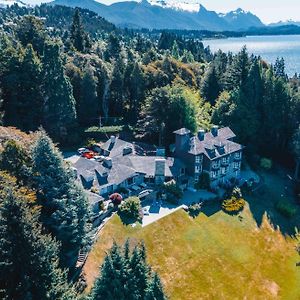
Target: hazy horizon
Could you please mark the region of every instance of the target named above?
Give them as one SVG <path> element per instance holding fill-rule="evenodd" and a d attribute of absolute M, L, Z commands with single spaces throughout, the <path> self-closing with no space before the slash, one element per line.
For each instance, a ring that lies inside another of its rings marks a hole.
<path fill-rule="evenodd" d="M 247 11 L 250 11 L 259 17 L 264 23 L 268 24 L 273 22 L 284 21 L 291 19 L 295 21 L 300 21 L 300 0 L 294 0 L 276 1 L 276 5 L 273 0 L 242 0 L 244 1 L 236 0 L 228 0 L 225 2 L 218 0 L 185 0 L 186 2 L 199 3 L 203 4 L 208 10 L 213 10 L 217 12 L 223 13 L 234 10 L 240 7 L 241 8 Z M 117 2 L 128 1 L 130 0 L 95 0 L 104 4 L 111 4 Z M 23 0 L 24 2 L 32 4 L 39 4 L 42 2 L 49 2 L 52 0 Z"/>

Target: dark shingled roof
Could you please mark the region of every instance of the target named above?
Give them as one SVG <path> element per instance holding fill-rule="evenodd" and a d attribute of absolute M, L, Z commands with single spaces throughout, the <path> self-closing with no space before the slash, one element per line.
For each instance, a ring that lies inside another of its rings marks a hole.
<path fill-rule="evenodd" d="M 198 137 L 196 136 L 190 138 L 190 144 L 188 147 L 188 151 L 190 154 L 197 155 L 203 154 L 207 156 L 211 160 L 242 150 L 243 146 L 230 140 L 237 136 L 233 132 L 229 127 L 228 127 L 218 129 L 218 135 L 214 136 L 211 132 L 207 132 L 204 136 L 204 140 L 200 141 Z"/>
<path fill-rule="evenodd" d="M 131 143 L 127 142 L 117 137 L 116 136 L 115 143 L 112 144 L 110 139 L 104 143 L 101 147 L 103 149 L 110 152 L 110 157 L 122 156 L 123 154 L 123 149 L 127 147 L 131 147 L 134 152 L 135 146 Z"/>
<path fill-rule="evenodd" d="M 133 145 L 117 138 L 115 145 L 111 148 L 110 157 L 112 160 L 112 168 L 106 168 L 103 163 L 81 157 L 74 163 L 74 167 L 77 170 L 78 176 L 83 178 L 87 182 L 94 181 L 94 185 L 100 187 L 109 186 L 115 184 L 117 185 L 123 182 L 127 179 L 135 176 L 139 174 L 143 174 L 147 177 L 155 177 L 155 163 L 157 159 L 163 157 L 151 156 L 140 156 L 133 153 L 133 154 L 123 156 L 123 149 L 129 145 Z M 166 159 L 165 172 L 165 177 L 172 177 L 180 173 L 180 167 L 185 167 L 181 161 L 177 159 L 168 158 Z M 110 140 L 104 144 L 104 149 L 110 145 Z"/>

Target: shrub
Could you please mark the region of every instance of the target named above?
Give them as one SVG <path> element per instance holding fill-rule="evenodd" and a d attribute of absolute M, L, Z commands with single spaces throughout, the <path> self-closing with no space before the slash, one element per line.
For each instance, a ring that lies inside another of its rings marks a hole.
<path fill-rule="evenodd" d="M 124 126 L 102 126 L 104 127 L 92 126 L 94 127 L 90 127 L 84 130 L 84 133 L 85 137 L 89 138 L 102 139 L 107 138 L 107 135 L 117 135 L 121 133 L 119 132 L 122 132 L 124 128 Z"/>
<path fill-rule="evenodd" d="M 98 206 L 99 204 L 99 209 L 100 211 L 104 211 L 105 207 L 104 201 L 102 199 L 100 202 L 99 200 Z"/>
<path fill-rule="evenodd" d="M 230 213 L 238 212 L 244 208 L 246 202 L 245 201 L 243 198 L 241 190 L 239 187 L 234 187 L 236 188 L 233 188 L 230 199 L 227 199 L 223 201 L 222 206 L 223 210 Z"/>
<path fill-rule="evenodd" d="M 288 218 L 292 218 L 297 212 L 297 208 L 293 205 L 287 201 L 286 200 L 282 200 L 277 202 L 275 208 L 276 206 L 277 211 L 283 215 L 284 216 Z"/>
<path fill-rule="evenodd" d="M 92 148 L 96 143 L 97 142 L 93 139 L 88 139 L 87 143 L 86 144 L 87 149 L 88 148 Z"/>
<path fill-rule="evenodd" d="M 198 216 L 200 212 L 202 207 L 202 203 L 195 203 L 191 205 L 188 208 L 189 215 L 193 217 L 194 218 Z"/>
<path fill-rule="evenodd" d="M 199 180 L 195 185 L 195 188 L 199 190 L 199 189 L 203 189 L 208 190 L 210 189 L 210 177 L 208 173 L 204 172 L 200 175 Z"/>
<path fill-rule="evenodd" d="M 272 165 L 272 160 L 267 158 L 262 158 L 260 162 L 260 167 L 266 170 L 270 170 L 271 169 L 273 164 Z"/>
<path fill-rule="evenodd" d="M 142 209 L 140 199 L 137 197 L 130 197 L 124 201 L 119 207 L 119 211 L 118 212 L 121 218 L 127 223 L 130 221 L 134 222 L 135 221 L 140 219 L 140 213 Z"/>
<path fill-rule="evenodd" d="M 93 186 L 91 189 L 91 192 L 97 194 L 99 194 L 99 189 L 97 187 Z"/>
<path fill-rule="evenodd" d="M 180 199 L 183 197 L 183 193 L 179 186 L 173 181 L 172 182 L 166 183 L 164 184 L 162 189 L 163 191 L 166 195 L 167 196 L 166 201 L 172 204 L 178 205 Z"/>
<path fill-rule="evenodd" d="M 232 213 L 237 212 L 238 212 L 244 208 L 245 204 L 245 200 L 242 198 L 231 197 L 231 199 L 224 200 L 222 204 L 222 207 L 224 211 Z"/>

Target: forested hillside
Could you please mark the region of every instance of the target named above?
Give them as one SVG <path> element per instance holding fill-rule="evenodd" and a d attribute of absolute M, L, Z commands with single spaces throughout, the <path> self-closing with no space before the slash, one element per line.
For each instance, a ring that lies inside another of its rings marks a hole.
<path fill-rule="evenodd" d="M 208 129 L 214 124 L 221 126 L 230 126 L 246 149 L 247 160 L 254 163 L 263 155 L 284 163 L 300 158 L 299 122 L 300 118 L 300 79 L 297 74 L 292 78 L 287 78 L 283 60 L 279 58 L 273 67 L 260 58 L 253 56 L 244 48 L 236 55 L 221 52 L 213 53 L 199 39 L 187 38 L 165 31 L 158 35 L 116 29 L 113 25 L 89 11 L 56 6 L 42 6 L 33 8 L 21 8 L 17 6 L 0 10 L 0 121 L 2 126 L 0 132 L 1 153 L 0 158 L 0 299 L 75 299 L 77 293 L 82 290 L 81 284 L 73 281 L 74 269 L 80 250 L 90 247 L 90 214 L 87 200 L 82 188 L 78 186 L 69 165 L 65 163 L 59 150 L 52 140 L 62 146 L 80 145 L 85 137 L 84 132 L 92 132 L 91 127 L 108 135 L 112 125 L 134 138 L 167 147 L 174 143 L 172 131 L 185 126 L 194 132 L 201 128 Z M 126 245 L 123 250 L 115 246 L 108 254 L 102 269 L 102 274 L 92 292 L 91 299 L 102 299 L 106 296 L 103 286 L 114 278 L 122 283 L 139 278 L 143 279 L 142 286 L 133 299 L 166 299 L 158 275 L 153 273 L 146 262 L 145 249 L 136 247 L 131 253 Z M 114 273 L 114 267 L 124 267 L 124 273 Z M 128 292 L 120 289 L 121 299 L 125 299 Z"/>
<path fill-rule="evenodd" d="M 194 131 L 201 126 L 207 128 L 213 123 L 220 125 L 230 125 L 251 153 L 262 153 L 274 156 L 288 157 L 291 152 L 292 138 L 299 124 L 299 81 L 297 77 L 290 79 L 285 76 L 284 63 L 280 58 L 274 66 L 270 66 L 260 58 L 249 55 L 246 48 L 236 55 L 219 52 L 214 54 L 197 39 L 185 38 L 172 33 L 164 32 L 160 35 L 122 31 L 113 31 L 114 27 L 101 18 L 86 10 L 75 10 L 66 7 L 42 5 L 33 9 L 21 8 L 17 6 L 1 10 L 0 19 L 2 24 L 1 37 L 0 78 L 2 105 L 2 124 L 13 126 L 25 131 L 34 131 L 42 125 L 54 140 L 67 144 L 77 142 L 82 128 L 98 125 L 100 115 L 105 125 L 128 125 L 138 137 L 150 137 L 157 144 L 159 134 L 166 145 L 172 142 L 170 133 L 175 129 L 184 126 L 190 127 Z M 182 117 L 174 120 L 173 115 L 180 113 Z M 167 112 L 160 114 L 161 108 Z"/>

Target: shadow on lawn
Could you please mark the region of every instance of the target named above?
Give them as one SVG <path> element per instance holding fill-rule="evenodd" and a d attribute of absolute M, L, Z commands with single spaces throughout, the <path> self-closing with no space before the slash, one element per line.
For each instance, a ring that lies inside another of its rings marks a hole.
<path fill-rule="evenodd" d="M 249 204 L 250 210 L 257 225 L 260 228 L 264 216 L 266 213 L 271 223 L 275 228 L 279 227 L 281 232 L 285 235 L 289 235 L 293 236 L 295 233 L 295 227 L 300 228 L 300 207 L 297 203 L 293 191 L 293 185 L 292 181 L 288 179 L 286 170 L 279 168 L 277 168 L 271 172 L 262 172 L 261 174 L 263 182 L 262 186 L 256 191 L 250 194 L 244 194 L 244 197 Z M 211 216 L 222 210 L 221 207 L 221 202 L 211 201 L 204 204 L 201 210 L 207 217 Z M 286 216 L 276 208 L 277 203 L 283 201 L 292 206 L 296 211 L 294 215 L 290 217 Z"/>

